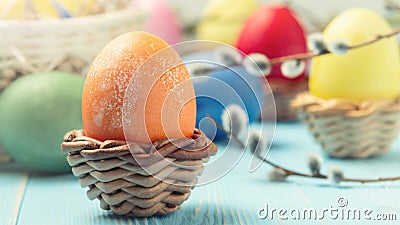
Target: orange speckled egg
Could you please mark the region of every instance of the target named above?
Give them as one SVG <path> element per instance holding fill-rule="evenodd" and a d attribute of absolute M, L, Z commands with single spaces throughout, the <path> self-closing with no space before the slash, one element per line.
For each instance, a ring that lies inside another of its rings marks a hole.
<path fill-rule="evenodd" d="M 194 90 L 189 73 L 183 64 L 180 56 L 166 42 L 151 34 L 144 32 L 129 32 L 114 39 L 99 53 L 88 72 L 83 92 L 82 107 L 82 116 L 84 129 L 87 136 L 100 140 L 124 140 L 142 143 L 149 143 L 161 138 L 171 138 L 192 137 L 194 129 L 196 116 L 196 103 Z"/>

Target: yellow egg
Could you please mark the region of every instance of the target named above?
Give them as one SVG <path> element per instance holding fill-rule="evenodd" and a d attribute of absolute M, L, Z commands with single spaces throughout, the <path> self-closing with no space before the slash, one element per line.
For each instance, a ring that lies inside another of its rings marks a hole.
<path fill-rule="evenodd" d="M 351 50 L 345 55 L 330 54 L 314 58 L 310 73 L 310 92 L 314 95 L 325 99 L 332 98 L 343 98 L 357 100 L 376 98 L 394 98 L 399 95 L 400 87 L 400 60 L 398 43 L 394 37 L 388 39 L 384 39 L 370 45 L 356 49 Z M 353 45 L 373 39 L 380 34 L 389 33 L 392 29 L 383 17 L 374 12 L 367 9 L 351 9 L 336 17 L 324 30 L 324 38 L 327 43 L 341 39 L 347 41 L 348 45 Z"/>
<path fill-rule="evenodd" d="M 6 3 L 0 5 L 0 11 L 1 19 L 37 19 L 41 17 L 51 18 L 58 17 L 56 9 L 54 8 L 48 0 L 32 0 L 28 2 L 21 0 L 16 1 L 9 1 Z"/>
<path fill-rule="evenodd" d="M 73 16 L 81 16 L 89 14 L 93 11 L 93 6 L 94 8 L 97 3 L 95 3 L 99 0 L 57 0 L 57 2 L 69 11 L 72 15 Z"/>
<path fill-rule="evenodd" d="M 58 0 L 54 1 L 48 0 L 32 0 L 28 1 L 22 0 L 17 0 L 15 1 L 9 1 L 5 3 L 0 4 L 0 19 L 16 19 L 20 20 L 25 19 L 40 19 L 61 18 L 66 16 L 60 15 L 59 9 L 63 10 L 72 16 L 79 16 L 87 14 L 91 11 L 91 7 L 94 7 L 96 0 Z"/>
<path fill-rule="evenodd" d="M 207 40 L 217 41 L 232 45 L 236 43 L 239 33 L 245 21 L 251 13 L 255 11 L 257 7 L 257 3 L 253 0 L 219 0 L 215 1 L 210 1 L 204 12 L 202 21 L 199 24 L 197 28 L 197 38 Z"/>

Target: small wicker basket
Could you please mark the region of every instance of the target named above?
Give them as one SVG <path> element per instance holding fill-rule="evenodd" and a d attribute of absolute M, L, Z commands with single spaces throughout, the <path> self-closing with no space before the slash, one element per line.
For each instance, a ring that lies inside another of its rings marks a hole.
<path fill-rule="evenodd" d="M 78 17 L 59 19 L 17 21 L 19 20 L 8 20 L 0 21 L 0 91 L 19 76 L 35 72 L 39 72 L 57 70 L 76 73 L 84 75 L 88 67 L 98 53 L 104 46 L 108 42 L 118 35 L 129 31 L 141 29 L 145 25 L 146 12 L 139 8 L 134 9 L 132 8 L 93 15 Z"/>
<path fill-rule="evenodd" d="M 68 153 L 67 159 L 75 176 L 79 178 L 80 186 L 88 187 L 87 196 L 90 200 L 98 199 L 103 210 L 112 210 L 115 214 L 139 217 L 146 217 L 158 214 L 167 214 L 176 211 L 189 196 L 191 190 L 197 182 L 197 178 L 203 170 L 203 162 L 207 161 L 209 157 L 217 153 L 217 146 L 198 130 L 196 129 L 192 139 L 183 138 L 171 141 L 166 139 L 158 140 L 149 148 L 133 143 L 128 143 L 121 141 L 107 141 L 103 142 L 84 136 L 83 130 L 67 132 L 62 143 L 62 151 Z"/>
<path fill-rule="evenodd" d="M 344 99 L 333 99 L 327 100 L 321 99 L 305 92 L 298 95 L 292 103 L 293 107 L 296 111 L 300 120 L 307 124 L 316 141 L 322 145 L 323 150 L 327 152 L 330 156 L 341 158 L 363 158 L 375 156 L 386 152 L 390 147 L 393 140 L 397 138 L 400 127 L 400 97 L 395 99 L 371 99 L 358 102 Z"/>
<path fill-rule="evenodd" d="M 308 82 L 307 78 L 296 81 L 274 80 L 270 79 L 268 82 L 270 86 L 275 100 L 276 112 L 276 119 L 279 121 L 291 121 L 296 120 L 296 113 L 290 105 L 290 102 L 294 99 L 296 95 L 307 90 L 308 88 Z M 267 101 L 263 108 L 262 120 L 266 121 L 274 119 L 275 115 L 270 113 L 275 111 L 270 107 L 275 107 Z"/>

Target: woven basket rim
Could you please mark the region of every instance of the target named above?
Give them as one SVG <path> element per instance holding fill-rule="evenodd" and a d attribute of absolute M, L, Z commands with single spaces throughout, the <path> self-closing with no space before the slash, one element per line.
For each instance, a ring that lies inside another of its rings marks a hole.
<path fill-rule="evenodd" d="M 67 132 L 64 137 L 64 141 L 61 146 L 63 153 L 76 153 L 78 152 L 84 157 L 96 160 L 106 158 L 112 155 L 122 155 L 128 153 L 134 155 L 136 160 L 154 160 L 152 158 L 167 157 L 185 160 L 195 160 L 207 158 L 211 155 L 215 155 L 218 149 L 216 145 L 199 130 L 195 129 L 194 134 L 192 138 L 166 139 L 157 140 L 151 144 L 143 144 L 131 142 L 128 143 L 124 141 L 116 140 L 111 140 L 101 141 L 85 136 L 83 130 L 74 130 Z"/>
<path fill-rule="evenodd" d="M 65 26 L 82 26 L 83 23 L 87 25 L 91 23 L 96 23 L 102 19 L 106 18 L 111 20 L 124 17 L 134 15 L 138 15 L 134 18 L 137 18 L 143 20 L 147 17 L 147 13 L 144 9 L 134 8 L 127 8 L 129 9 L 124 9 L 108 12 L 97 14 L 81 16 L 74 17 L 68 18 L 56 18 L 41 20 L 0 20 L 0 29 L 8 30 L 16 30 L 25 28 L 29 27 L 30 29 L 37 28 L 48 29 L 52 27 L 59 27 L 60 25 Z"/>
<path fill-rule="evenodd" d="M 400 96 L 393 99 L 369 99 L 361 101 L 354 101 L 347 99 L 331 99 L 325 100 L 312 95 L 307 91 L 296 96 L 292 104 L 302 122 L 308 125 L 310 132 L 316 141 L 321 144 L 322 149 L 331 156 L 341 158 L 365 158 L 382 154 L 389 150 L 391 143 L 398 135 L 400 127 Z"/>
<path fill-rule="evenodd" d="M 307 111 L 311 113 L 320 113 L 341 112 L 346 115 L 353 117 L 360 117 L 364 116 L 380 111 L 387 112 L 400 110 L 400 94 L 398 97 L 391 99 L 378 98 L 361 100 L 354 100 L 341 98 L 323 99 L 313 95 L 308 92 L 299 93 L 291 103 L 291 107 L 300 110 Z"/>

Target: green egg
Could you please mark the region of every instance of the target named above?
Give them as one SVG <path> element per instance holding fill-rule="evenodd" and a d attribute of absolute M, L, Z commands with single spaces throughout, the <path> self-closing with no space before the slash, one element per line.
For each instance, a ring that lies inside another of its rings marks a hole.
<path fill-rule="evenodd" d="M 81 98 L 84 82 L 84 78 L 77 75 L 61 72 L 47 72 L 27 75 L 14 81 L 0 96 L 0 143 L 11 157 L 17 162 L 29 169 L 36 172 L 57 173 L 65 172 L 70 170 L 66 160 L 65 155 L 61 153 L 60 147 L 64 134 L 69 130 L 82 128 L 81 109 Z"/>

